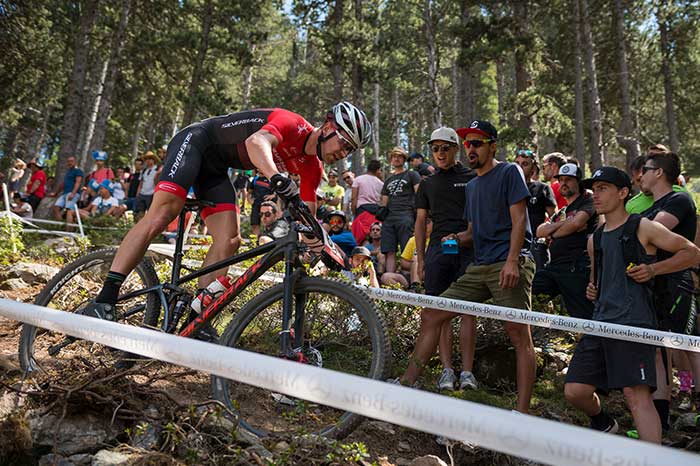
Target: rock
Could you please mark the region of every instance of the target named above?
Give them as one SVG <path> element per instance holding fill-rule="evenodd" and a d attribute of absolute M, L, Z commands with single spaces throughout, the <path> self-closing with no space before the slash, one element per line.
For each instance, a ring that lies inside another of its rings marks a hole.
<path fill-rule="evenodd" d="M 155 450 L 159 445 L 161 429 L 150 423 L 141 422 L 134 429 L 135 433 L 132 440 L 131 445 L 144 450 Z"/>
<path fill-rule="evenodd" d="M 49 454 L 41 457 L 38 462 L 38 466 L 77 466 L 74 462 L 60 455 L 54 454 Z"/>
<path fill-rule="evenodd" d="M 0 354 L 0 370 L 6 372 L 5 376 L 10 375 L 14 375 L 15 373 L 22 372 L 17 362 L 17 355 L 4 354 Z M 0 412 L 0 416 L 2 415 Z"/>
<path fill-rule="evenodd" d="M 515 380 L 516 370 L 514 349 L 506 345 L 495 344 L 482 349 L 477 350 L 475 357 L 474 374 L 481 385 L 489 387 L 503 387 L 515 389 Z"/>
<path fill-rule="evenodd" d="M 371 421 L 367 423 L 370 427 L 378 431 L 391 435 L 395 435 L 396 432 L 391 424 L 385 422 L 379 421 Z"/>
<path fill-rule="evenodd" d="M 239 444 L 251 446 L 257 445 L 261 445 L 262 443 L 259 437 L 244 429 L 238 428 L 234 433 L 234 440 Z"/>
<path fill-rule="evenodd" d="M 285 451 L 289 449 L 290 448 L 290 444 L 284 441 L 281 441 L 276 444 L 273 448 L 274 451 L 280 453 Z"/>
<path fill-rule="evenodd" d="M 398 457 L 395 462 L 396 466 L 408 466 L 411 464 L 411 460 L 404 458 Z"/>
<path fill-rule="evenodd" d="M 6 279 L 15 278 L 19 278 L 30 285 L 41 284 L 45 284 L 58 273 L 59 268 L 39 263 L 18 262 L 18 263 L 13 264 L 1 272 L 0 273 L 0 278 Z"/>
<path fill-rule="evenodd" d="M 230 434 L 236 430 L 238 425 L 238 418 L 235 416 L 217 406 L 201 406 L 197 408 L 196 413 L 197 417 L 204 418 L 202 429 L 206 431 L 222 432 L 226 434 Z"/>
<path fill-rule="evenodd" d="M 68 459 L 73 462 L 76 466 L 84 466 L 91 465 L 93 456 L 89 454 L 77 454 L 69 457 Z"/>
<path fill-rule="evenodd" d="M 677 430 L 694 429 L 698 426 L 696 418 L 698 417 L 696 413 L 687 413 L 680 415 L 674 424 L 674 429 Z"/>
<path fill-rule="evenodd" d="M 443 460 L 438 457 L 434 455 L 427 455 L 420 457 L 416 458 L 408 464 L 411 466 L 448 466 Z"/>
<path fill-rule="evenodd" d="M 257 444 L 259 445 L 254 445 L 249 447 L 244 450 L 252 455 L 254 455 L 262 459 L 268 459 L 273 460 L 273 454 L 265 448 L 262 444 Z"/>
<path fill-rule="evenodd" d="M 92 461 L 91 466 L 125 466 L 129 464 L 133 459 L 134 455 L 131 455 L 114 451 L 106 450 L 100 450 L 92 457 Z"/>
<path fill-rule="evenodd" d="M 79 248 L 75 240 L 71 237 L 61 237 L 57 238 L 53 238 L 45 240 L 43 245 L 52 249 L 57 253 L 60 254 L 65 254 L 75 250 L 78 250 Z"/>
<path fill-rule="evenodd" d="M 404 441 L 400 441 L 398 444 L 398 450 L 401 451 L 406 452 L 411 450 L 411 447 L 409 443 Z"/>
<path fill-rule="evenodd" d="M 10 278 L 0 283 L 0 290 L 13 291 L 24 289 L 30 286 L 20 278 Z"/>
<path fill-rule="evenodd" d="M 90 414 L 64 418 L 59 427 L 57 416 L 50 414 L 38 418 L 29 413 L 29 424 L 35 446 L 54 446 L 56 453 L 66 455 L 89 452 L 97 450 L 99 446 L 112 439 L 121 429 L 109 427 L 109 420 L 104 420 Z"/>
<path fill-rule="evenodd" d="M 24 405 L 25 399 L 23 395 L 11 392 L 5 392 L 0 398 L 0 419 L 3 418 Z"/>

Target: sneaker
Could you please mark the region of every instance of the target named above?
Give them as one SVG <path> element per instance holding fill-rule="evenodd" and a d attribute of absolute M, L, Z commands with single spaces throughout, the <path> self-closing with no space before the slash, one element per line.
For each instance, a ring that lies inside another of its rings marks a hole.
<path fill-rule="evenodd" d="M 478 383 L 472 372 L 468 371 L 462 371 L 460 374 L 459 385 L 461 390 L 467 389 L 474 390 L 478 390 Z"/>
<path fill-rule="evenodd" d="M 80 311 L 80 314 L 90 317 L 98 318 L 103 320 L 116 321 L 116 307 L 114 304 L 106 303 L 100 303 L 92 301 L 93 302 L 88 303 L 87 306 Z"/>
<path fill-rule="evenodd" d="M 599 429 L 591 425 L 591 428 L 607 433 L 614 434 L 618 432 L 619 426 L 617 422 L 613 417 L 609 417 L 610 420 L 608 425 L 604 428 Z M 628 431 L 627 436 L 631 438 L 635 438 L 630 436 L 631 432 L 632 431 Z"/>
<path fill-rule="evenodd" d="M 397 385 L 401 385 L 401 382 L 400 377 L 395 377 L 397 378 L 390 378 L 386 380 L 387 383 Z"/>
<path fill-rule="evenodd" d="M 456 377 L 453 369 L 449 368 L 444 368 L 439 378 L 437 383 L 437 387 L 439 391 L 446 390 L 454 390 L 455 383 L 456 381 Z"/>
<path fill-rule="evenodd" d="M 689 411 L 692 409 L 693 405 L 693 400 L 691 394 L 686 392 L 681 392 L 680 396 L 679 394 L 680 401 L 678 405 L 678 409 L 681 411 Z"/>

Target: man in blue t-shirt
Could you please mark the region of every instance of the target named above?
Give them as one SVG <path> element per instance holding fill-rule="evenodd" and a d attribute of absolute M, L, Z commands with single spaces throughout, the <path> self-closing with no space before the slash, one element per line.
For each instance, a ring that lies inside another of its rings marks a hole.
<path fill-rule="evenodd" d="M 73 210 L 80 197 L 77 193 L 80 189 L 85 175 L 81 169 L 76 167 L 76 158 L 70 155 L 66 160 L 68 169 L 64 177 L 64 180 L 50 196 L 55 198 L 62 189 L 62 193 L 58 198 L 52 208 L 54 216 L 57 220 L 62 220 L 65 209 Z"/>
<path fill-rule="evenodd" d="M 531 305 L 531 285 L 535 270 L 535 265 L 530 253 L 532 235 L 527 214 L 527 202 L 530 196 L 522 171 L 516 164 L 499 162 L 495 159 L 497 132 L 490 122 L 475 119 L 468 127 L 457 130 L 464 143 L 470 168 L 476 171 L 477 177 L 465 186 L 467 199 L 464 216 L 469 225 L 467 230 L 456 234 L 447 235 L 444 239 L 456 239 L 460 246 L 474 246 L 474 262 L 468 266 L 466 272 L 440 296 L 479 303 L 491 298 L 496 305 L 529 310 Z M 516 409 L 524 414 L 528 412 L 536 371 L 536 359 L 529 326 L 505 321 L 504 326 L 516 351 L 518 396 Z M 411 384 L 415 382 L 423 366 L 434 353 L 438 342 L 442 323 L 456 316 L 456 313 L 424 308 L 421 317 L 421 327 L 414 353 L 406 372 L 401 378 L 401 382 Z"/>
<path fill-rule="evenodd" d="M 346 227 L 347 225 L 347 221 L 345 213 L 339 210 L 329 212 L 326 218 L 326 221 L 329 227 L 329 235 L 331 240 L 339 247 L 340 247 L 347 256 L 351 255 L 352 251 L 357 245 L 353 235 Z"/>

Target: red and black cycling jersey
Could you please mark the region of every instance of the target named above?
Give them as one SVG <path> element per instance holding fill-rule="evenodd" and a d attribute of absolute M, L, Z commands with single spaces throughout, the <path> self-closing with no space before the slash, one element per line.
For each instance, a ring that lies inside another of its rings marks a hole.
<path fill-rule="evenodd" d="M 277 139 L 278 145 L 272 148 L 273 160 L 280 172 L 298 173 L 301 178 L 300 192 L 302 200 L 314 202 L 316 189 L 320 183 L 323 169 L 322 164 L 316 155 L 309 155 L 304 152 L 305 145 L 314 127 L 300 115 L 280 108 L 268 109 L 258 109 L 209 118 L 184 128 L 169 143 L 166 158 L 157 189 L 175 193 L 184 198 L 190 186 L 194 187 L 196 197 L 222 204 L 235 204 L 235 193 L 231 187 L 232 198 L 226 185 L 231 185 L 227 175 L 228 168 L 249 169 L 256 168 L 251 161 L 245 145 L 246 139 L 259 130 L 266 130 Z"/>

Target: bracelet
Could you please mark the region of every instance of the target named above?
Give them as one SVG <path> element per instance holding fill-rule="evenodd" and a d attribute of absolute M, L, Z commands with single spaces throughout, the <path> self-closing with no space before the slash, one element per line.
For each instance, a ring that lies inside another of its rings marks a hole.
<path fill-rule="evenodd" d="M 654 268 L 653 264 L 649 264 L 649 266 L 651 270 L 652 278 L 655 277 L 656 274 Z"/>

